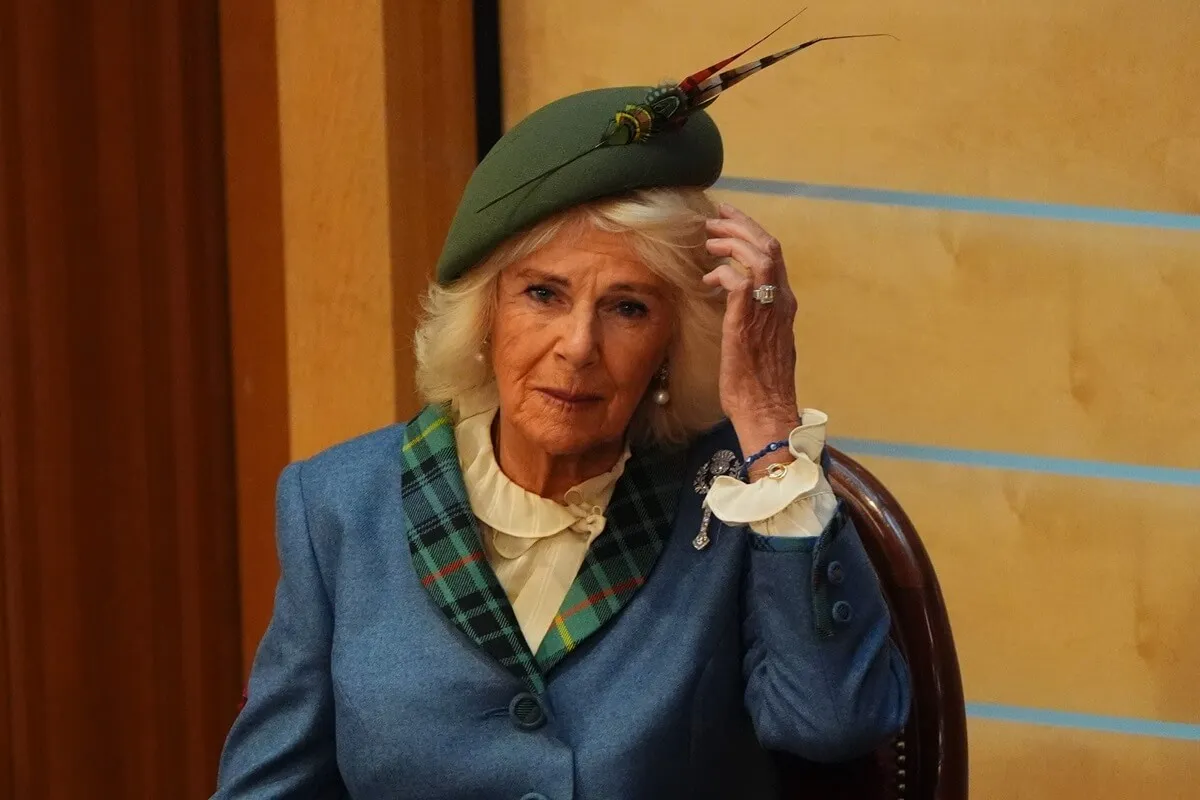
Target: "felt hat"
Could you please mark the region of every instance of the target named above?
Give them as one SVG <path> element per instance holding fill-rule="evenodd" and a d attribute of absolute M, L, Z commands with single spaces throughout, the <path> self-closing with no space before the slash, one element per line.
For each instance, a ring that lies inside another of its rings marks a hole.
<path fill-rule="evenodd" d="M 586 91 L 561 98 L 532 113 L 503 136 L 477 167 L 465 189 L 435 271 L 438 283 L 449 284 L 487 257 L 504 240 L 559 212 L 586 202 L 639 189 L 672 186 L 709 187 L 719 178 L 723 162 L 722 140 L 716 125 L 704 110 L 724 91 L 753 74 L 818 42 L 857 36 L 832 36 L 813 39 L 738 67 L 726 67 L 768 37 L 735 54 L 676 82 L 652 87 L 621 87 Z"/>
<path fill-rule="evenodd" d="M 635 144 L 594 148 L 616 111 L 644 101 L 652 87 L 622 87 L 587 91 L 561 98 L 532 113 L 501 138 L 475 170 L 463 194 L 437 266 L 437 280 L 444 284 L 454 280 L 479 262 L 508 237 L 560 211 L 593 200 L 645 188 L 668 186 L 711 186 L 721 174 L 723 151 L 720 133 L 707 112 L 694 113 L 680 128 Z"/>

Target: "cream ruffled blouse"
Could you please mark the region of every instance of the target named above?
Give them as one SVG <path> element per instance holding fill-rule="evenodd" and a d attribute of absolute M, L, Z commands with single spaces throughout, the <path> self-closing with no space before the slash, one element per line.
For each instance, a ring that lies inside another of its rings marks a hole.
<path fill-rule="evenodd" d="M 477 519 L 486 557 L 505 591 L 530 649 L 536 652 L 580 568 L 590 545 L 604 530 L 606 508 L 631 452 L 628 447 L 611 470 L 568 489 L 562 504 L 523 489 L 501 472 L 493 448 L 491 429 L 498 408 L 493 397 L 483 399 L 482 407 L 461 407 L 462 416 L 455 427 L 458 456 L 471 507 Z M 762 479 L 749 484 L 724 476 L 715 481 L 705 500 L 715 517 L 727 523 L 749 524 L 754 531 L 767 535 L 802 536 L 819 535 L 836 511 L 836 500 L 817 463 L 824 443 L 825 415 L 811 410 L 804 412 L 801 425 L 793 430 L 789 442 L 797 460 L 780 480 Z"/>

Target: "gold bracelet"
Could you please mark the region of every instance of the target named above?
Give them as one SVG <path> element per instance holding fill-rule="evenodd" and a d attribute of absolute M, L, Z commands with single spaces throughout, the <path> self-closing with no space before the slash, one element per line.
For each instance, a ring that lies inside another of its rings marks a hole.
<path fill-rule="evenodd" d="M 756 474 L 756 467 L 752 467 L 746 474 L 752 481 L 762 477 L 766 477 L 775 480 L 781 480 L 786 476 L 789 464 L 794 463 L 794 459 L 792 462 L 783 463 L 775 462 L 765 465 L 765 470 Z"/>

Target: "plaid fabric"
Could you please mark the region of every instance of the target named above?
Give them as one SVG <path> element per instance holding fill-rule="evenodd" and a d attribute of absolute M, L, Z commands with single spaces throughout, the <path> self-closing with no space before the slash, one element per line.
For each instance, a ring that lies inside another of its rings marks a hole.
<path fill-rule="evenodd" d="M 673 522 L 682 484 L 685 452 L 677 451 L 646 450 L 633 452 L 615 489 L 606 514 L 607 522 L 604 532 L 594 541 L 560 609 L 536 654 L 537 662 L 545 675 L 583 641 L 613 619 L 645 582 L 664 547 Z"/>
<path fill-rule="evenodd" d="M 429 406 L 407 425 L 402 452 L 402 500 L 408 523 L 407 534 L 414 567 L 424 587 L 453 625 L 518 678 L 534 693 L 541 694 L 545 689 L 543 678 L 522 634 L 509 601 L 487 561 L 462 479 L 451 420 L 440 407 Z"/>

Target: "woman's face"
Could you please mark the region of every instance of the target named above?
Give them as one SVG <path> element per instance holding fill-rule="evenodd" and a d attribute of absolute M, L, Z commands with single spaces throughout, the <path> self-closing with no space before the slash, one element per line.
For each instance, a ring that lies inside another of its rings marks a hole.
<path fill-rule="evenodd" d="M 635 410 L 666 356 L 674 321 L 669 285 L 644 266 L 622 235 L 588 229 L 583 233 L 561 238 L 503 271 L 499 277 L 496 313 L 491 334 L 491 349 L 503 419 L 534 445 L 553 455 L 576 455 L 622 439 Z"/>

